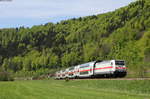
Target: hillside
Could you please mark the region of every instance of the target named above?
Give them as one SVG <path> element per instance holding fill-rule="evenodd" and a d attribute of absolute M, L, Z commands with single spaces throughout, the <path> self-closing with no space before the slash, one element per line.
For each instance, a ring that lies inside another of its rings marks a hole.
<path fill-rule="evenodd" d="M 97 60 L 121 59 L 126 61 L 126 64 L 128 68 L 129 75 L 140 76 L 149 76 L 148 72 L 150 71 L 150 0 L 140 0 L 135 2 L 134 2 L 125 7 L 116 10 L 112 12 L 96 15 L 84 17 L 69 19 L 71 20 L 62 21 L 56 24 L 48 23 L 44 25 L 34 26 L 31 28 L 24 28 L 24 27 L 4 29 L 0 29 L 0 65 L 1 71 L 7 71 L 15 73 L 21 72 L 21 73 L 41 71 L 67 67 L 90 61 Z"/>

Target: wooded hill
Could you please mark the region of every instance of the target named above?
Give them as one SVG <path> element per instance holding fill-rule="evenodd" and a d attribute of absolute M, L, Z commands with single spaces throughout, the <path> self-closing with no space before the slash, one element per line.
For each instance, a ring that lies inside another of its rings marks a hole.
<path fill-rule="evenodd" d="M 44 25 L 33 26 L 32 28 L 26 28 L 22 27 L 16 28 L 0 29 L 0 66 L 1 70 L 6 71 L 10 71 L 14 73 L 23 72 L 35 72 L 39 70 L 48 70 L 73 66 L 78 64 L 96 60 L 103 60 L 118 59 L 125 60 L 128 68 L 129 74 L 136 73 L 136 75 L 140 75 L 145 76 L 145 72 L 150 71 L 150 0 L 140 0 L 135 2 L 134 2 L 125 7 L 115 10 L 115 11 L 102 14 L 84 17 L 69 19 L 71 20 L 62 21 L 56 24 L 52 23 L 48 23 Z"/>

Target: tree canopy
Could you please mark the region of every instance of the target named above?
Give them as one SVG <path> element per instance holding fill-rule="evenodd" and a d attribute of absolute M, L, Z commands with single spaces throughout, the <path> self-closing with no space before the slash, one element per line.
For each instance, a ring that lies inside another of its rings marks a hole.
<path fill-rule="evenodd" d="M 71 19 L 62 21 L 56 24 L 50 23 L 43 25 L 34 26 L 31 28 L 23 28 L 25 27 L 14 28 L 0 29 L 0 68 L 5 70 L 14 72 L 25 71 L 36 71 L 40 69 L 53 69 L 67 67 L 90 61 L 101 59 L 102 60 L 116 59 L 120 59 L 125 60 L 129 70 L 136 72 L 141 65 L 148 70 L 150 70 L 150 54 L 150 0 L 139 0 L 132 3 L 125 7 L 123 7 L 112 12 L 96 15 Z"/>

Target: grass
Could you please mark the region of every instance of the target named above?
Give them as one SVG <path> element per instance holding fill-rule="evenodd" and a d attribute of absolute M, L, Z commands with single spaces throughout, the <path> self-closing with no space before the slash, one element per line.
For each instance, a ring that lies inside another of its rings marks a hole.
<path fill-rule="evenodd" d="M 142 80 L 137 81 L 115 80 L 71 80 L 68 82 L 63 81 L 65 80 L 39 80 L 35 81 L 24 81 L 4 82 L 0 82 L 0 99 L 150 99 L 150 88 L 149 83 L 150 85 L 150 80 L 140 81 Z"/>

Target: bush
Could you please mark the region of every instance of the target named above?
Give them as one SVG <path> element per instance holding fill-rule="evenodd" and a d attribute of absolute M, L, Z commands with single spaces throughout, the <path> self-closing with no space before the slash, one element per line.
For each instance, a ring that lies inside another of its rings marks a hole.
<path fill-rule="evenodd" d="M 0 72 L 0 81 L 14 81 L 13 77 L 9 74 L 11 73 L 5 72 Z"/>
<path fill-rule="evenodd" d="M 68 77 L 64 79 L 66 80 L 64 81 L 69 82 L 70 79 Z"/>

